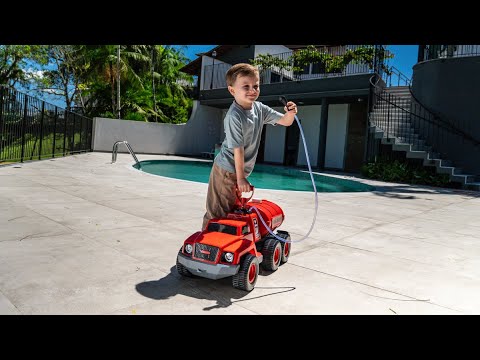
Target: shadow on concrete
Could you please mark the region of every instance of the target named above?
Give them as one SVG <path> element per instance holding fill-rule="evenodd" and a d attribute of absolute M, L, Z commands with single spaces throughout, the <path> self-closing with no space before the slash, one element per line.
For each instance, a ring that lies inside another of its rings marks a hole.
<path fill-rule="evenodd" d="M 480 192 L 472 191 L 468 190 L 452 189 L 433 187 L 431 187 L 421 186 L 423 187 L 407 186 L 398 185 L 396 186 L 375 186 L 373 193 L 378 196 L 400 199 L 409 200 L 418 198 L 414 194 L 435 194 L 456 195 L 474 198 L 480 198 Z"/>
<path fill-rule="evenodd" d="M 204 312 L 217 308 L 226 308 L 235 303 L 261 298 L 295 290 L 295 287 L 256 287 L 250 292 L 243 291 L 232 287 L 232 279 L 229 277 L 217 280 L 213 280 L 195 276 L 190 278 L 179 275 L 176 269 L 176 266 L 172 266 L 169 273 L 164 277 L 158 280 L 146 281 L 136 285 L 136 290 L 142 295 L 149 298 L 157 300 L 163 300 L 180 294 L 186 296 L 198 299 L 203 299 L 216 301 L 215 305 L 203 308 Z M 266 294 L 263 290 L 260 295 L 255 296 L 256 289 L 269 290 L 274 290 Z M 260 269 L 259 276 L 271 274 L 270 273 Z M 249 295 L 247 299 L 242 298 Z"/>

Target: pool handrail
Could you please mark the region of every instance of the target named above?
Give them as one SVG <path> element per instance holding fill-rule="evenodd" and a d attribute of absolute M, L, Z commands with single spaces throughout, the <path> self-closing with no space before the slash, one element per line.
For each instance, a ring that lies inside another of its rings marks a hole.
<path fill-rule="evenodd" d="M 126 141 L 116 141 L 113 146 L 112 151 L 112 164 L 116 162 L 118 146 L 121 143 L 123 143 L 134 159 L 137 165 L 140 167 L 140 163 L 137 158 L 132 148 L 128 142 Z"/>

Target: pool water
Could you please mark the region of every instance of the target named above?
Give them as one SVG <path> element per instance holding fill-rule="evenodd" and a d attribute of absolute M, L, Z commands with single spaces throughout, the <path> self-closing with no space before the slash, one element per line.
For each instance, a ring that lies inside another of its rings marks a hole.
<path fill-rule="evenodd" d="M 313 191 L 310 174 L 306 171 L 278 166 L 260 164 L 256 164 L 252 173 L 248 178 L 248 181 L 257 188 L 280 190 L 303 191 Z M 141 170 L 148 173 L 167 177 L 197 182 L 208 183 L 209 177 L 213 162 L 170 160 L 150 160 L 140 162 Z M 373 191 L 374 187 L 354 181 L 332 177 L 314 174 L 314 176 L 317 192 L 356 192 Z M 132 166 L 137 169 L 139 168 L 136 164 Z"/>

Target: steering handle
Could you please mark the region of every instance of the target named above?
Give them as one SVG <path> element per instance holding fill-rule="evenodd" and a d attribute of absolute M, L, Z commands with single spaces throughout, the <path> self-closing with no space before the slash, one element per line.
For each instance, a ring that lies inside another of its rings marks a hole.
<path fill-rule="evenodd" d="M 254 192 L 254 186 L 250 184 L 250 191 L 248 192 L 240 192 L 238 189 L 238 187 L 236 187 L 236 192 L 237 198 L 243 207 L 250 201 L 253 196 Z M 248 193 L 251 192 L 251 195 L 248 197 L 244 197 L 242 196 L 244 193 Z"/>

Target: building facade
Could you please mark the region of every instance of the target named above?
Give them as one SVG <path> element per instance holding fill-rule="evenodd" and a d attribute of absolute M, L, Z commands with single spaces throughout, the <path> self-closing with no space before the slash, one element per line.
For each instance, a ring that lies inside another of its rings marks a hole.
<path fill-rule="evenodd" d="M 279 101 L 279 96 L 284 96 L 289 100 L 296 102 L 299 107 L 298 117 L 302 125 L 312 167 L 353 172 L 358 172 L 364 161 L 366 142 L 370 81 L 374 73 L 373 64 L 359 63 L 349 63 L 342 69 L 328 70 L 328 64 L 320 60 L 314 63 L 304 64 L 300 70 L 294 71 L 291 66 L 285 69 L 274 65 L 267 68 L 261 68 L 260 95 L 258 100 L 282 112 L 284 107 Z M 218 118 L 214 119 L 218 126 L 223 128 L 223 118 L 233 99 L 227 89 L 225 74 L 232 65 L 242 62 L 250 63 L 264 54 L 286 62 L 292 62 L 294 52 L 304 49 L 304 47 L 293 45 L 221 45 L 201 55 L 181 70 L 197 77 L 197 94 L 200 105 L 219 109 Z M 279 127 L 265 126 L 262 132 L 262 140 L 257 162 L 303 167 L 307 165 L 304 149 L 298 126 L 294 125 L 289 127 Z M 360 45 L 315 45 L 316 49 L 323 53 L 335 56 L 360 48 Z M 225 135 L 222 128 L 220 134 Z M 221 137 L 218 142 L 224 141 Z"/>

